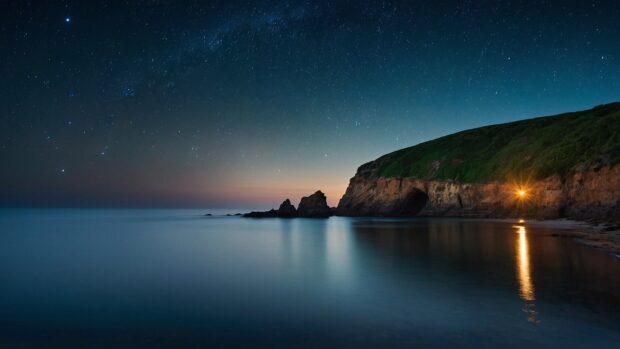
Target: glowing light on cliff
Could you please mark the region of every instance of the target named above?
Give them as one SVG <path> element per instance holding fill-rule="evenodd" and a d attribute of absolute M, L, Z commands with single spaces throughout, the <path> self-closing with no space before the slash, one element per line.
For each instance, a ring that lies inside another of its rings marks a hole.
<path fill-rule="evenodd" d="M 526 301 L 531 301 L 535 300 L 535 291 L 531 276 L 530 265 L 530 258 L 526 230 L 524 226 L 517 226 L 518 230 L 517 232 L 518 236 L 517 249 L 516 253 L 517 257 L 517 276 L 519 284 L 521 298 Z"/>
<path fill-rule="evenodd" d="M 534 199 L 535 193 L 533 189 L 533 184 L 532 179 L 528 176 L 524 175 L 520 175 L 508 180 L 509 182 L 506 188 L 507 199 L 515 200 L 520 203 L 524 203 L 533 199 Z"/>
<path fill-rule="evenodd" d="M 523 203 L 527 201 L 531 200 L 532 194 L 531 188 L 527 185 L 522 182 L 520 183 L 513 183 L 510 195 L 512 195 L 516 201 Z"/>
<path fill-rule="evenodd" d="M 516 195 L 518 199 L 522 200 L 526 199 L 528 195 L 528 191 L 527 188 L 522 187 L 518 187 L 515 191 L 515 195 Z"/>

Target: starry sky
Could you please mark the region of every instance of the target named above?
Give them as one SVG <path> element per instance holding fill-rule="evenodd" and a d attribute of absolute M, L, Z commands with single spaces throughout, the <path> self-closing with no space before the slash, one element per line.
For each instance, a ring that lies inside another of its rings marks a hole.
<path fill-rule="evenodd" d="M 467 128 L 587 108 L 620 99 L 620 3 L 613 1 L 233 1 L 3 1 L 0 5 L 0 164 L 0 206 L 109 207 L 236 207 L 271 208 L 289 196 L 295 205 L 301 197 L 320 189 L 327 193 L 329 203 L 335 206 L 358 166 L 383 154 Z"/>

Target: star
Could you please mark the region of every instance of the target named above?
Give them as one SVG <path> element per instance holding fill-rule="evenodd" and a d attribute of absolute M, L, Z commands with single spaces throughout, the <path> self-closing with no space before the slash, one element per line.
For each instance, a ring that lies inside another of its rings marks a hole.
<path fill-rule="evenodd" d="M 70 23 L 71 21 L 71 17 L 65 17 L 65 21 L 66 23 Z"/>

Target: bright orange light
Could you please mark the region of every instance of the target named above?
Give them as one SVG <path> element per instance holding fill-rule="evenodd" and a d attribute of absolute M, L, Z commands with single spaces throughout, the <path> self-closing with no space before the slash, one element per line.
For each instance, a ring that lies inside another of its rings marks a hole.
<path fill-rule="evenodd" d="M 527 189 L 520 187 L 515 190 L 515 195 L 516 195 L 518 199 L 523 200 L 528 196 L 528 192 Z"/>

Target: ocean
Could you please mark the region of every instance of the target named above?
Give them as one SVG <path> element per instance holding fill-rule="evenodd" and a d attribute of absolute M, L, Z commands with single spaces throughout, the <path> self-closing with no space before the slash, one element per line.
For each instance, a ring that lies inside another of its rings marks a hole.
<path fill-rule="evenodd" d="M 413 347 L 504 348 L 617 348 L 620 344 L 620 260 L 599 250 L 585 247 L 572 240 L 554 236 L 554 229 L 512 222 L 440 218 L 402 218 L 256 219 L 203 215 L 214 210 L 66 209 L 0 209 L 0 348 L 408 348 Z"/>

